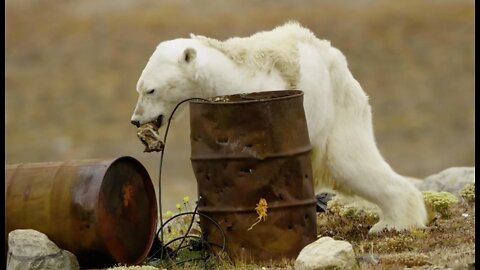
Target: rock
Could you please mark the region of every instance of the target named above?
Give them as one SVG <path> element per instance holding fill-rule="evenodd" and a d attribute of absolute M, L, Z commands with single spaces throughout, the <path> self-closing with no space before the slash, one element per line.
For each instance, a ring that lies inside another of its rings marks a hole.
<path fill-rule="evenodd" d="M 304 247 L 296 259 L 294 268 L 297 270 L 309 270 L 332 269 L 359 269 L 351 243 L 344 241 L 335 240 L 330 237 L 323 237 L 305 247 Z"/>
<path fill-rule="evenodd" d="M 17 230 L 11 231 L 8 235 L 8 241 L 7 270 L 13 270 L 58 269 L 68 269 L 75 270 L 80 269 L 79 264 L 75 256 L 70 252 L 59 248 L 44 234 L 34 230 L 27 229 L 25 230 Z"/>
<path fill-rule="evenodd" d="M 439 192 L 444 191 L 449 192 L 460 198 L 460 190 L 470 183 L 475 181 L 475 167 L 451 167 L 439 173 L 429 176 L 422 181 L 416 184 L 417 188 L 423 191 L 435 191 Z"/>

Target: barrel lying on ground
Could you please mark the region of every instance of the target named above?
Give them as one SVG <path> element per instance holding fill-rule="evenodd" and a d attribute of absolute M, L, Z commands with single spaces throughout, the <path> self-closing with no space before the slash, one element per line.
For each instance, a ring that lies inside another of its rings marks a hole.
<path fill-rule="evenodd" d="M 152 244 L 157 224 L 157 205 L 154 189 L 148 173 L 141 163 L 132 157 L 121 157 L 116 159 L 100 160 L 82 160 L 63 162 L 33 163 L 6 165 L 5 187 L 6 197 L 6 210 L 5 235 L 6 239 L 9 232 L 16 229 L 33 229 L 44 233 L 61 248 L 70 251 L 76 255 L 82 267 L 103 267 L 114 263 L 133 264 L 140 263 L 146 257 Z"/>

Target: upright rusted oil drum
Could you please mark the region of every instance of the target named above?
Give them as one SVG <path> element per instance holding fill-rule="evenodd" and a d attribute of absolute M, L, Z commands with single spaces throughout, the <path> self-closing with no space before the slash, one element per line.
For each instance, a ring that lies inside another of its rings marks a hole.
<path fill-rule="evenodd" d="M 154 189 L 148 173 L 141 163 L 132 157 L 121 157 L 107 160 L 82 160 L 63 162 L 33 163 L 6 165 L 5 187 L 6 201 L 5 240 L 10 231 L 17 229 L 33 229 L 44 233 L 61 248 L 68 250 L 76 255 L 82 268 L 107 266 L 113 263 L 138 264 L 147 256 L 153 241 L 157 224 L 157 205 Z"/>
<path fill-rule="evenodd" d="M 218 223 L 226 234 L 226 251 L 233 260 L 265 261 L 296 257 L 302 248 L 316 239 L 316 212 L 310 153 L 311 149 L 303 105 L 303 91 L 285 90 L 232 95 L 211 98 L 212 102 L 202 101 L 190 101 L 191 139 L 191 161 L 198 184 L 199 204 L 199 212 L 209 216 Z M 222 235 L 215 225 L 207 219 L 200 218 L 201 228 L 208 241 L 218 244 L 222 244 Z M 254 208 L 262 197 L 268 204 L 266 220 L 258 223 L 249 231 L 249 227 L 256 222 L 258 216 Z"/>

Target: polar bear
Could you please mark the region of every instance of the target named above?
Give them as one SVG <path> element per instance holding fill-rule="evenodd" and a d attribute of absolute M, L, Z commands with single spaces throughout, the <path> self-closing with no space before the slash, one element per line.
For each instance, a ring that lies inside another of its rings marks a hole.
<path fill-rule="evenodd" d="M 259 32 L 249 37 L 236 37 L 223 41 L 192 34 L 187 38 L 164 41 L 159 44 L 143 70 L 137 84 L 138 100 L 130 123 L 138 126 L 154 121 L 163 127 L 177 103 L 184 99 L 194 97 L 208 97 L 240 93 L 284 89 L 296 89 L 304 91 L 304 106 L 312 150 L 312 166 L 316 192 L 328 187 L 342 194 L 356 195 L 376 205 L 381 209 L 380 220 L 370 230 L 370 234 L 393 228 L 400 230 L 426 226 L 427 216 L 422 194 L 408 178 L 397 174 L 384 159 L 377 148 L 372 127 L 372 114 L 367 95 L 348 69 L 346 58 L 339 50 L 331 46 L 329 41 L 319 39 L 308 29 L 295 22 L 289 22 L 270 31 Z"/>

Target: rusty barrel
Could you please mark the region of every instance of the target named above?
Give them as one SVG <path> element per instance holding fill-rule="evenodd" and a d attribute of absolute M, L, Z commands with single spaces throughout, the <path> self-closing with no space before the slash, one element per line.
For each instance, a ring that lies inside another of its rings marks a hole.
<path fill-rule="evenodd" d="M 76 255 L 81 267 L 102 267 L 113 263 L 138 264 L 147 256 L 153 241 L 157 224 L 157 205 L 154 189 L 148 173 L 139 160 L 126 156 L 113 159 L 106 159 L 75 160 L 64 162 L 31 163 L 6 165 L 5 187 L 6 201 L 5 240 L 10 231 L 17 229 L 33 229 L 44 233 L 61 248 L 68 250 Z"/>
<path fill-rule="evenodd" d="M 198 185 L 199 211 L 215 220 L 226 234 L 226 251 L 233 260 L 265 261 L 287 258 L 295 258 L 302 248 L 316 239 L 316 213 L 310 154 L 311 149 L 303 105 L 303 91 L 285 90 L 223 96 L 211 98 L 212 102 L 202 101 L 190 101 L 191 147 L 191 161 Z M 208 241 L 218 244 L 222 244 L 222 235 L 215 225 L 207 219 L 201 217 L 200 222 L 202 230 Z M 268 204 L 266 220 L 258 223 L 249 231 L 249 227 L 256 222 L 258 216 L 254 208 L 262 197 Z"/>

